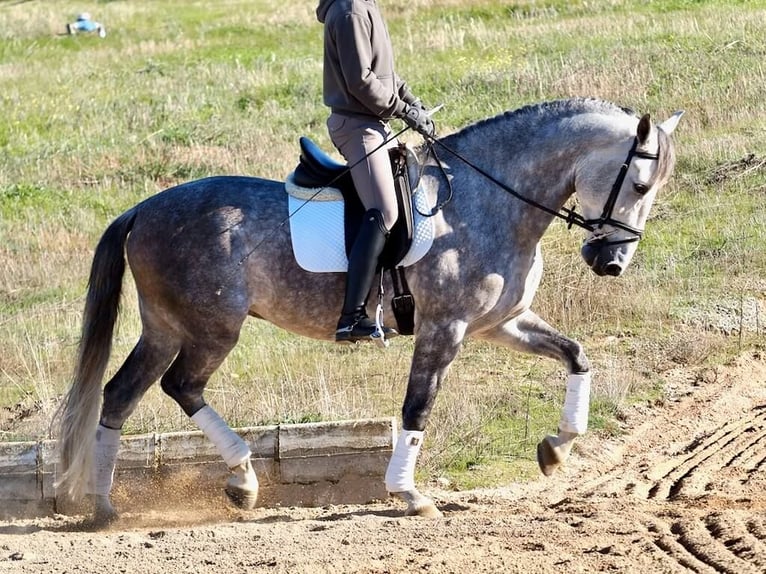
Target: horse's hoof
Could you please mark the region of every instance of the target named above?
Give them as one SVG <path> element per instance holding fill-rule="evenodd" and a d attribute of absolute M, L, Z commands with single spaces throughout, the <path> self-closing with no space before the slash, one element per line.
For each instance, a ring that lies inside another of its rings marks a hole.
<path fill-rule="evenodd" d="M 401 499 L 407 504 L 407 508 L 405 512 L 405 516 L 417 516 L 434 519 L 443 517 L 443 515 L 434 504 L 431 499 L 421 494 L 416 490 L 409 491 L 391 492 L 390 494 Z"/>
<path fill-rule="evenodd" d="M 405 512 L 405 516 L 417 516 L 429 519 L 436 519 L 444 517 L 442 513 L 430 500 L 428 503 L 420 505 L 410 505 Z"/>
<path fill-rule="evenodd" d="M 251 461 L 248 459 L 240 464 L 230 469 L 233 474 L 228 478 L 225 490 L 226 495 L 235 506 L 244 510 L 252 510 L 256 505 L 259 489 L 258 481 L 252 466 Z"/>
<path fill-rule="evenodd" d="M 247 490 L 232 486 L 226 486 L 225 492 L 230 501 L 237 507 L 244 510 L 252 510 L 256 505 L 258 495 L 258 491 Z"/>
<path fill-rule="evenodd" d="M 537 460 L 541 471 L 545 476 L 549 476 L 569 458 L 577 433 L 559 430 L 558 435 L 548 435 L 537 445 Z"/>
<path fill-rule="evenodd" d="M 108 512 L 103 512 L 97 511 L 92 518 L 92 523 L 94 527 L 99 529 L 103 529 L 107 528 L 119 520 L 119 515 L 116 511 Z"/>
<path fill-rule="evenodd" d="M 542 474 L 550 477 L 561 464 L 561 461 L 555 449 L 549 440 L 549 437 L 545 437 L 537 446 L 537 461 Z"/>
<path fill-rule="evenodd" d="M 94 528 L 101 529 L 109 527 L 119 519 L 119 515 L 111 504 L 107 497 L 97 496 L 94 499 L 94 505 L 91 523 Z"/>

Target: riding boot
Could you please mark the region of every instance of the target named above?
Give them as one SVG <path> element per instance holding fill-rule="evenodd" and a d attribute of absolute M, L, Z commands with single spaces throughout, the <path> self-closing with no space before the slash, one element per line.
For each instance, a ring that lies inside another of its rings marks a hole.
<path fill-rule="evenodd" d="M 372 208 L 365 213 L 360 229 L 349 256 L 344 303 L 335 336 L 336 342 L 353 342 L 370 339 L 376 330 L 376 323 L 368 317 L 366 310 L 366 302 L 375 277 L 379 257 L 385 245 L 388 235 L 381 212 Z M 383 328 L 384 337 L 392 337 L 398 334 L 394 329 Z"/>

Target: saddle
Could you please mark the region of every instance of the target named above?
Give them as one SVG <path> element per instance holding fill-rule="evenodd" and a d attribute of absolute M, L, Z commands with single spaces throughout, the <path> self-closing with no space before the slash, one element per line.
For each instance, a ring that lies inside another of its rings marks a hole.
<path fill-rule="evenodd" d="M 378 261 L 378 272 L 390 270 L 394 291 L 392 306 L 400 335 L 412 335 L 414 330 L 414 300 L 407 284 L 403 266 L 396 267 L 405 258 L 413 242 L 414 226 L 412 192 L 408 158 L 413 153 L 402 143 L 389 151 L 397 198 L 398 217 Z M 304 136 L 299 139 L 301 152 L 299 162 L 292 175 L 293 184 L 303 188 L 326 190 L 337 189 L 343 197 L 345 251 L 349 254 L 359 230 L 365 210 L 356 192 L 348 166 L 333 159 L 310 139 Z"/>
<path fill-rule="evenodd" d="M 300 138 L 300 158 L 292 179 L 297 186 L 308 188 L 336 188 L 342 193 L 344 202 L 345 242 L 346 254 L 350 252 L 359 229 L 365 210 L 356 192 L 348 166 L 335 160 L 325 153 L 315 142 L 305 136 Z M 398 219 L 391 231 L 385 247 L 379 259 L 378 270 L 394 269 L 406 255 L 412 243 L 413 231 L 412 194 L 407 158 L 409 152 L 404 144 L 400 144 L 389 152 L 397 197 Z"/>

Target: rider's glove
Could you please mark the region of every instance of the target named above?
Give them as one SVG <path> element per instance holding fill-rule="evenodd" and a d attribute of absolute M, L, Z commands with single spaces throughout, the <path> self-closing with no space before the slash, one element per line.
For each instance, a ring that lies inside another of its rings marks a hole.
<path fill-rule="evenodd" d="M 435 133 L 435 126 L 431 118 L 428 114 L 426 110 L 418 100 L 412 104 L 405 107 L 404 114 L 402 118 L 407 125 L 421 134 L 427 137 L 433 137 Z"/>
<path fill-rule="evenodd" d="M 409 102 L 409 105 L 420 109 L 424 111 L 427 111 L 427 109 L 419 98 L 415 98 L 413 101 Z"/>

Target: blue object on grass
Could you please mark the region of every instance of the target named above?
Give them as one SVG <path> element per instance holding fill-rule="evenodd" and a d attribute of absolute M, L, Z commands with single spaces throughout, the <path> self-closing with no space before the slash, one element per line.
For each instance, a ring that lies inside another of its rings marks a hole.
<path fill-rule="evenodd" d="M 106 33 L 105 27 L 101 24 L 92 20 L 90 14 L 86 12 L 78 15 L 76 21 L 67 24 L 67 30 L 68 34 L 73 35 L 77 34 L 79 32 L 91 33 L 92 32 L 97 32 L 100 37 L 105 37 Z"/>

